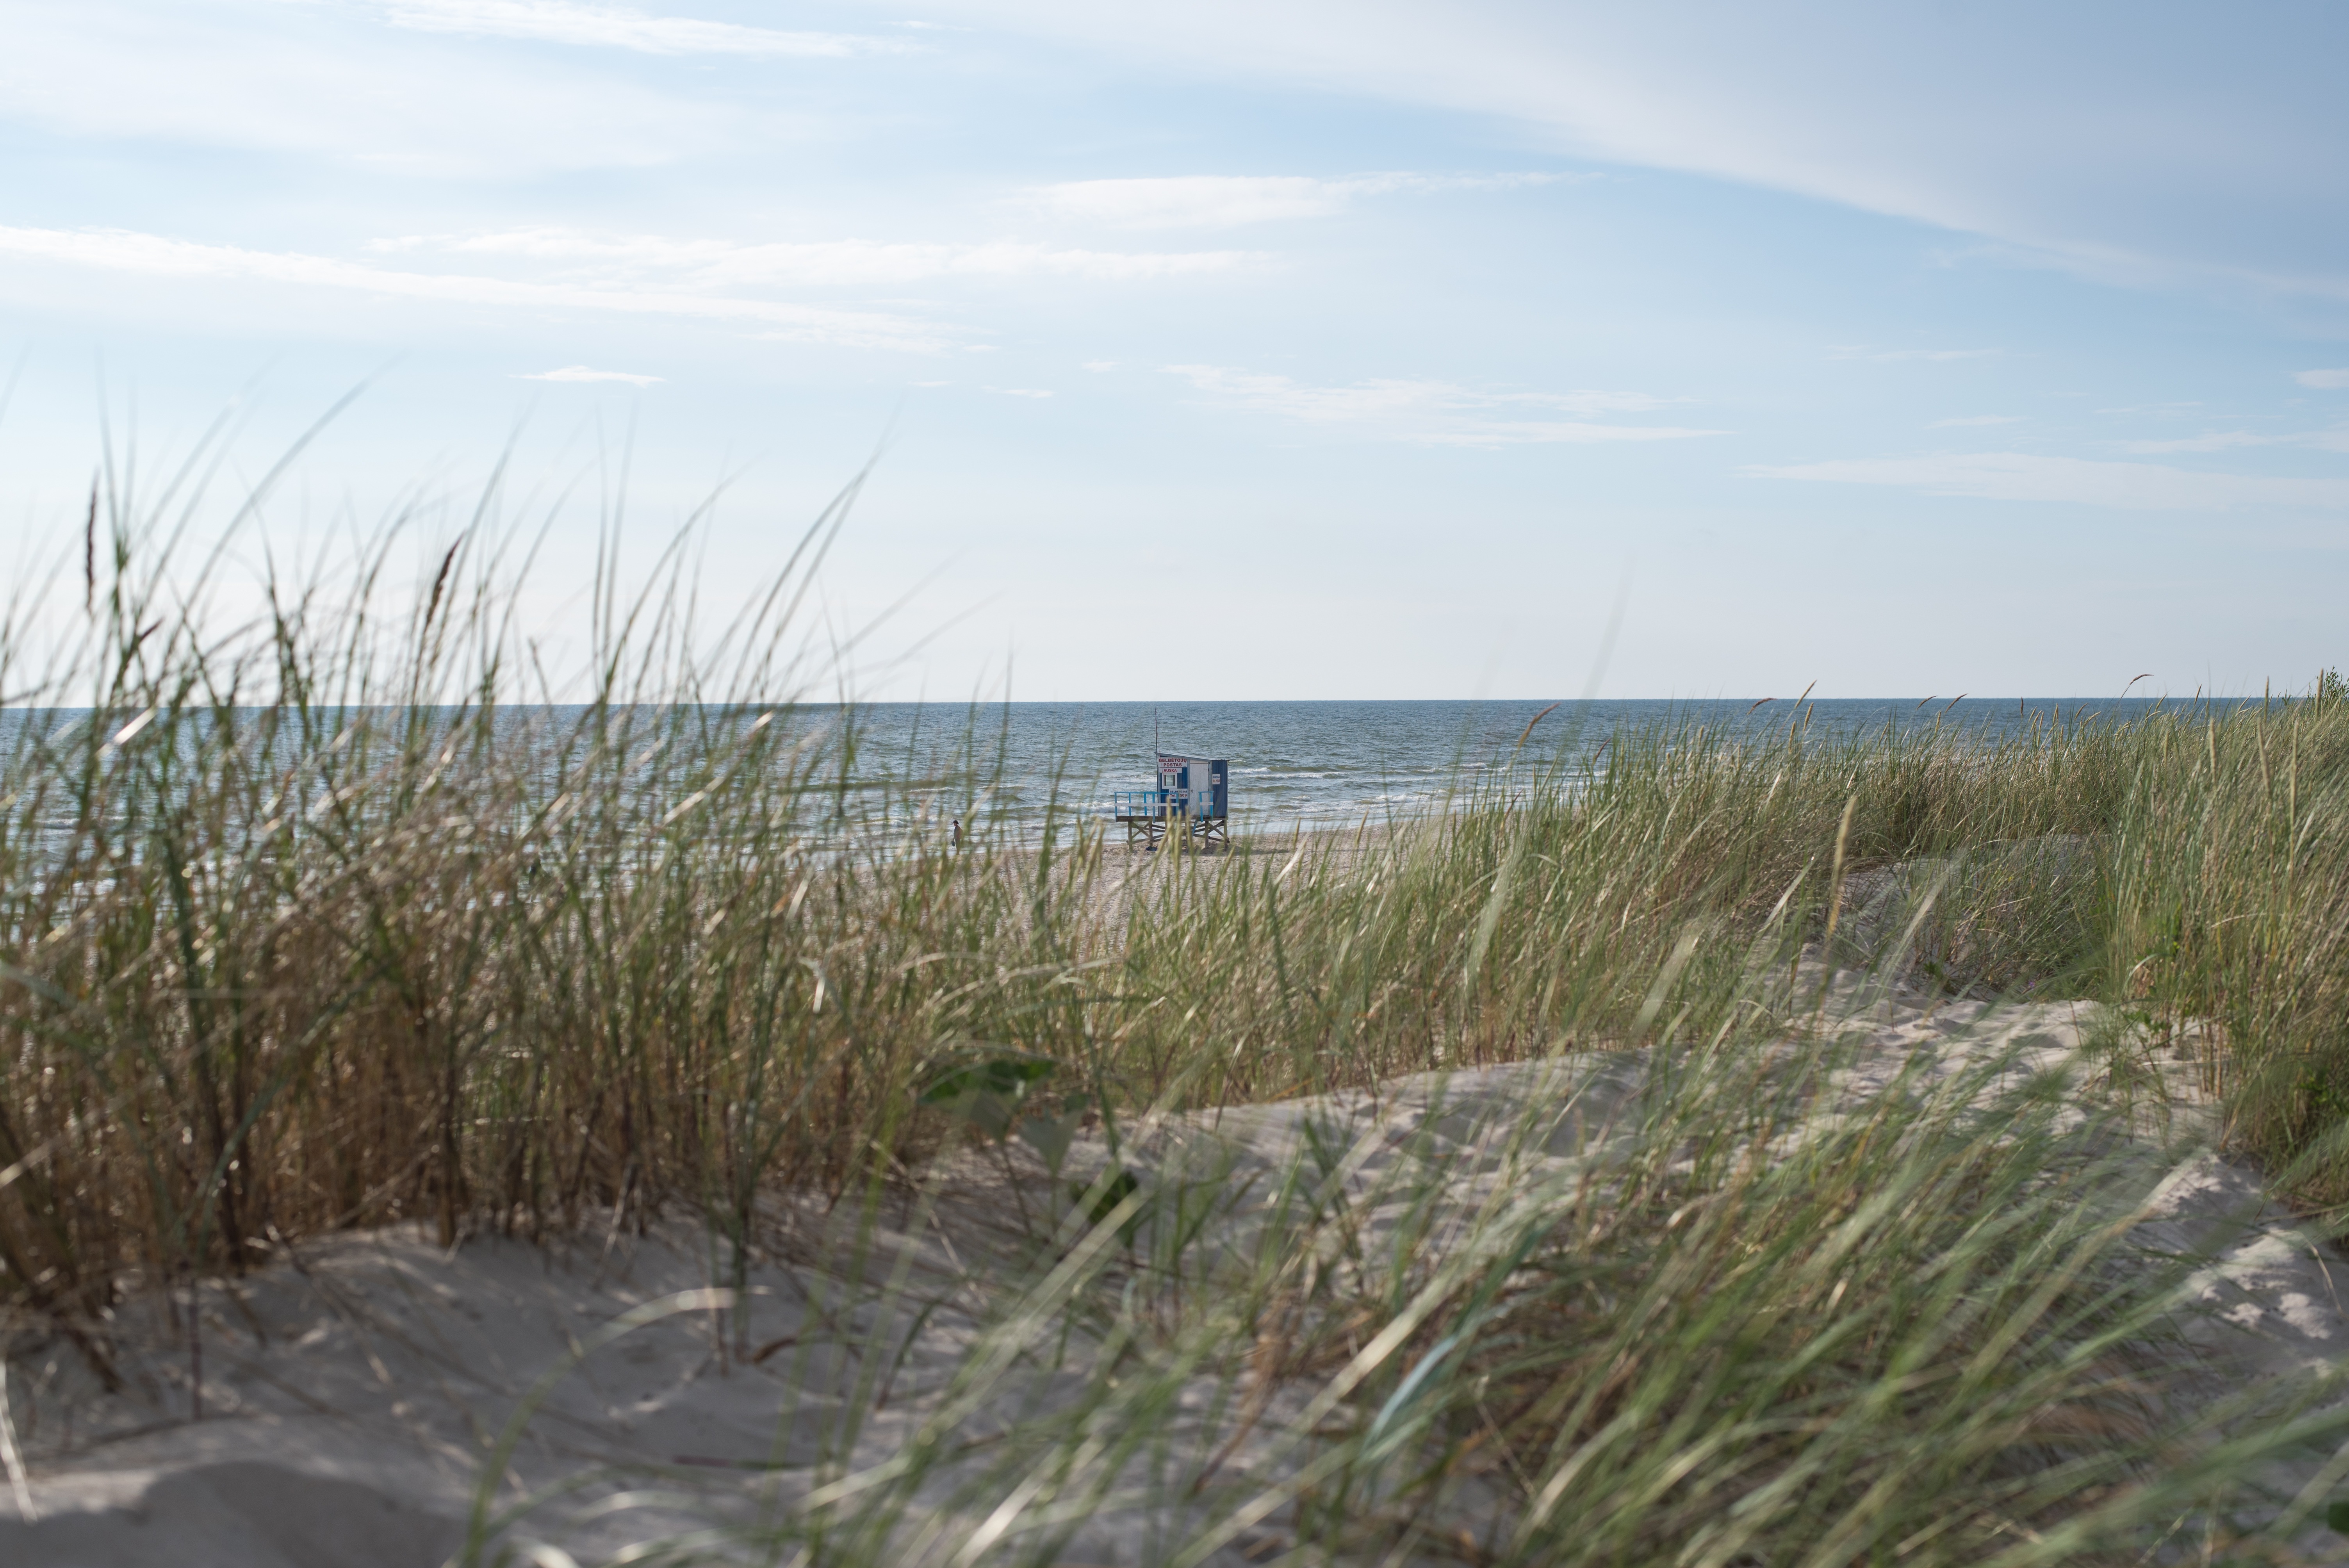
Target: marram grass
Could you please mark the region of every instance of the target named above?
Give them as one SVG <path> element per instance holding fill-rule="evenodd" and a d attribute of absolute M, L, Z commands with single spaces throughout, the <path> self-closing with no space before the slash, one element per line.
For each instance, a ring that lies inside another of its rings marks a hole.
<path fill-rule="evenodd" d="M 1971 995 L 2109 1002 L 2103 1089 L 2158 1093 L 2158 1052 L 2189 1051 L 2225 1103 L 2224 1136 L 2315 1215 L 2349 1202 L 2349 709 L 2322 696 L 1984 738 L 1944 731 L 1814 738 L 1798 717 L 1760 741 L 1675 725 L 1614 733 L 1588 779 L 1572 735 L 1430 820 L 1218 861 L 1181 858 L 1109 900 L 1107 845 L 1079 825 L 1021 841 L 987 821 L 984 716 L 934 754 L 875 757 L 840 710 L 795 707 L 809 672 L 790 656 L 802 561 L 737 625 L 706 636 L 676 575 L 632 603 L 602 590 L 590 686 L 558 692 L 539 676 L 497 552 L 460 539 L 412 605 L 382 593 L 383 551 L 338 583 L 262 584 L 268 612 L 243 628 L 205 624 L 206 590 L 122 518 L 92 542 L 78 633 L 36 666 L 26 614 L 0 633 L 0 688 L 12 701 L 0 781 L 0 1293 L 21 1332 L 66 1336 L 103 1375 L 123 1296 L 264 1265 L 289 1243 L 340 1229 L 418 1222 L 444 1240 L 700 1215 L 719 1239 L 719 1287 L 762 1247 L 763 1198 L 911 1202 L 975 1130 L 936 1090 L 977 1063 L 1037 1064 L 1005 1079 L 1056 1168 L 1081 1115 L 1109 1135 L 1193 1109 L 1368 1088 L 1412 1072 L 1538 1059 L 1639 1061 L 1649 1087 L 1620 1109 L 1605 1167 L 1539 1168 L 1463 1207 L 1432 1177 L 1387 1199 L 1406 1217 L 1368 1245 L 1305 1154 L 1249 1192 L 1248 1243 L 1219 1244 L 1216 1205 L 1168 1217 L 1163 1190 L 1097 1183 L 1035 1268 L 985 1281 L 986 1326 L 935 1419 L 889 1469 L 807 1491 L 764 1529 L 645 1551 L 829 1563 L 1050 1562 L 1079 1522 L 1113 1508 L 1154 1508 L 1150 1561 L 1201 1563 L 1277 1519 L 1291 1561 L 1743 1564 L 2135 1560 L 2163 1530 L 2223 1538 L 2222 1494 L 2305 1428 L 2178 1427 L 2157 1397 L 2179 1273 L 2123 1266 L 2130 1218 L 2158 1176 L 2104 1120 L 1979 1082 L 1881 1097 L 1830 1127 L 1807 1109 L 1834 1061 L 1826 963 Z M 1043 1359 L 1072 1391 L 972 1461 L 956 1426 Z M 1273 1454 L 1248 1486 L 1209 1480 L 1240 1425 Z M 1185 1400 L 1202 1382 L 1227 1390 L 1215 1419 Z"/>

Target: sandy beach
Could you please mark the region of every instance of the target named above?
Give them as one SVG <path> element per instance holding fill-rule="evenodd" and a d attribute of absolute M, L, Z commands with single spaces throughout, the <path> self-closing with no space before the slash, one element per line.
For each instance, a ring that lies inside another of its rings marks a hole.
<path fill-rule="evenodd" d="M 720 1314 L 702 1292 L 727 1274 L 713 1234 L 684 1216 L 543 1244 L 483 1236 L 443 1251 L 410 1228 L 338 1237 L 285 1250 L 264 1269 L 189 1296 L 129 1303 L 119 1321 L 126 1387 L 105 1393 L 61 1341 L 15 1361 L 8 1387 L 22 1478 L 0 1512 L 0 1559 L 10 1563 L 197 1568 L 433 1568 L 461 1551 L 476 1507 L 501 1538 L 554 1564 L 601 1558 L 647 1540 L 752 1522 L 837 1476 L 874 1470 L 968 1391 L 958 1379 L 989 1317 L 991 1280 L 1023 1244 L 1013 1187 L 1050 1192 L 1031 1166 L 968 1155 L 951 1162 L 925 1200 L 905 1192 L 864 1212 L 777 1198 L 737 1311 Z M 1647 1054 L 1626 1051 L 1409 1078 L 1369 1090 L 1161 1119 L 1135 1138 L 1160 1182 L 1204 1174 L 1229 1187 L 1296 1164 L 1308 1140 L 1340 1145 L 1371 1259 L 1407 1206 L 1400 1163 L 1441 1149 L 1450 1172 L 1426 1246 L 1500 1194 L 1604 1167 L 1616 1154 L 1618 1112 L 1649 1072 Z M 2181 1315 L 2200 1364 L 2179 1368 L 2162 1397 L 2182 1410 L 2267 1383 L 2304 1395 L 2349 1349 L 2340 1258 L 2267 1198 L 2255 1174 L 2208 1150 L 2206 1109 L 2183 1074 L 2167 1114 L 2137 1116 L 2133 1157 L 2159 1166 L 2162 1179 L 2132 1243 L 2147 1261 L 2190 1253 L 2199 1268 Z M 2020 1076 L 2077 1069 L 2096 1009 L 2064 1002 L 2020 1006 L 1847 989 L 1836 1026 L 1855 1051 L 1838 1079 L 1844 1112 L 1885 1093 L 1920 1093 L 1994 1058 Z M 1062 1564 L 1128 1564 L 1205 1491 L 1261 1485 L 1301 1462 L 1310 1442 L 1293 1424 L 1361 1419 L 1304 1377 L 1268 1389 L 1245 1418 L 1218 1395 L 1229 1369 L 1203 1369 L 1169 1446 L 1222 1455 L 1214 1473 L 1148 1518 L 1109 1505 L 1069 1536 Z M 1017 1377 L 953 1415 L 975 1453 L 1054 1396 L 1052 1379 Z M 897 1346 L 878 1398 L 854 1422 L 841 1396 L 845 1370 L 883 1343 Z M 1200 1559 L 1219 1568 L 1258 1563 L 1288 1542 L 1275 1512 Z M 1253 1212 L 1244 1203 L 1223 1214 L 1206 1245 L 1245 1252 Z M 926 1486 L 915 1515 L 972 1506 L 942 1478 Z M 2279 1484 L 2304 1484 L 2323 1467 L 2315 1457 Z M 1146 886 L 1143 861 L 1120 885 Z M 1104 1158 L 1081 1144 L 1072 1166 Z"/>

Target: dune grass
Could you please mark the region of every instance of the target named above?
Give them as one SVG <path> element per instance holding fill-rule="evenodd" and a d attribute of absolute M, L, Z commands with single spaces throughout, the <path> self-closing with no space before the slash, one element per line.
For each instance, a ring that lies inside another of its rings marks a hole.
<path fill-rule="evenodd" d="M 2333 1434 L 2340 1419 L 2276 1423 L 2247 1452 L 2224 1420 L 2168 1418 L 2159 1398 L 2179 1356 L 2170 1322 L 2184 1268 L 2144 1272 L 2125 1255 L 2129 1218 L 2166 1166 L 2116 1156 L 2113 1142 L 2064 1119 L 2060 1095 L 1994 1091 L 1995 1057 L 1929 1094 L 1886 1096 L 1841 1126 L 1807 1124 L 1801 1107 L 1839 1059 L 1831 1048 L 1787 1058 L 1726 1034 L 1696 1049 L 1661 1087 L 1604 1109 L 1608 1136 L 1564 1161 L 1541 1159 L 1545 1119 L 1600 1097 L 1587 1078 L 1477 1118 L 1483 1195 L 1445 1194 L 1420 1159 L 1352 1189 L 1337 1175 L 1368 1151 L 1342 1141 L 1277 1162 L 1247 1199 L 1247 1243 L 1217 1251 L 1215 1222 L 1182 1226 L 1166 1181 L 1134 1248 L 1071 1246 L 1050 1274 L 1004 1293 L 936 1418 L 895 1454 L 841 1465 L 769 1526 L 731 1532 L 781 1562 L 966 1563 L 978 1539 L 1002 1562 L 1102 1561 L 1100 1517 L 1161 1535 L 1160 1562 L 1197 1563 L 1236 1542 L 1284 1561 L 1557 1563 L 2123 1561 L 2188 1518 L 2224 1539 L 2226 1482 L 2245 1462 Z M 975 1419 L 990 1406 L 1027 1412 L 1007 1433 Z M 1238 1185 L 1214 1166 L 1185 1171 L 1216 1194 Z M 1756 1147 L 1793 1137 L 1783 1159 L 1754 1160 Z M 1432 1140 L 1409 1153 L 1462 1168 Z"/>
<path fill-rule="evenodd" d="M 109 1315 L 124 1296 L 259 1266 L 305 1236 L 412 1221 L 446 1242 L 698 1214 L 722 1241 L 721 1286 L 763 1246 L 761 1199 L 781 1191 L 846 1207 L 924 1190 L 943 1152 L 1023 1130 L 1056 1168 L 1076 1127 L 1111 1140 L 1183 1110 L 1369 1088 L 1413 1071 L 1638 1052 L 1655 1083 L 1611 1133 L 1608 1164 L 1539 1165 L 1470 1201 L 1415 1176 L 1381 1251 L 1363 1245 L 1305 1152 L 1253 1193 L 1246 1247 L 1104 1173 L 1040 1268 L 999 1279 L 961 1382 L 894 1469 L 816 1488 L 732 1545 L 823 1563 L 1047 1561 L 1086 1517 L 1154 1499 L 1154 1561 L 1198 1563 L 1269 1519 L 1328 1560 L 1684 1563 L 2067 1561 L 2200 1508 L 2259 1457 L 2214 1427 L 2189 1444 L 2146 1395 L 2178 1278 L 2115 1264 L 2153 1172 L 2046 1094 L 2001 1101 L 1990 1088 L 1883 1096 L 1839 1124 L 1815 1121 L 1836 969 L 1960 994 L 2106 1001 L 2106 1078 L 2157 1093 L 2158 1053 L 2190 1052 L 2225 1106 L 2225 1137 L 2319 1217 L 2349 1205 L 2349 708 L 2329 695 L 1984 738 L 1939 729 L 1814 737 L 1799 713 L 1761 740 L 1676 725 L 1613 733 L 1587 777 L 1588 736 L 1551 736 L 1442 816 L 1226 861 L 1174 856 L 1105 920 L 1106 843 L 1080 825 L 1020 839 L 987 817 L 984 721 L 921 755 L 873 756 L 848 711 L 806 707 L 791 619 L 833 515 L 740 624 L 704 637 L 674 572 L 631 602 L 604 584 L 589 686 L 559 690 L 538 673 L 498 553 L 460 538 L 411 603 L 387 589 L 388 542 L 339 582 L 264 584 L 268 613 L 243 628 L 206 624 L 206 591 L 128 517 L 92 535 L 79 632 L 36 667 L 30 619 L 0 629 L 0 687 L 13 701 L 0 774 L 0 1297 L 27 1331 L 65 1336 L 110 1377 Z M 1078 1393 L 971 1467 L 953 1433 L 1048 1346 Z M 1244 1419 L 1275 1446 L 1247 1486 L 1195 1483 Z M 1203 1379 L 1226 1390 L 1220 1426 L 1178 1398 Z M 1303 1389 L 1279 1424 L 1248 1400 L 1273 1385 Z"/>

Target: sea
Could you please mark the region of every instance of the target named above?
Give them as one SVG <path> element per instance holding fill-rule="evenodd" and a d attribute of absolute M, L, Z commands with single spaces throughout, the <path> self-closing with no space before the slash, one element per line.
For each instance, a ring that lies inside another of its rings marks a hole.
<path fill-rule="evenodd" d="M 1108 815 L 1116 791 L 1150 789 L 1160 752 L 1227 761 L 1231 823 L 1236 831 L 1340 828 L 1436 811 L 1497 769 L 1540 765 L 1588 772 L 1607 737 L 1623 725 L 1696 724 L 1733 738 L 1782 734 L 1788 722 L 1806 722 L 1815 738 L 1865 731 L 1941 729 L 1987 743 L 2029 732 L 2034 725 L 2131 720 L 2178 704 L 2157 698 L 1942 698 L 1819 699 L 1814 701 L 1580 699 L 1115 703 L 1015 703 L 968 708 L 908 704 L 867 704 L 857 709 L 862 757 L 904 777 L 936 762 L 947 739 L 970 737 L 976 774 L 990 781 L 982 806 L 1000 821 L 1033 824 L 1050 802 L 1076 814 Z"/>
<path fill-rule="evenodd" d="M 2161 698 L 1926 698 L 1806 701 L 1579 699 L 1097 703 L 802 705 L 790 710 L 785 724 L 814 738 L 854 737 L 853 754 L 839 778 L 860 801 L 859 819 L 924 833 L 957 817 L 974 828 L 1030 839 L 1050 823 L 1063 832 L 1079 819 L 1113 817 L 1116 793 L 1153 788 L 1161 752 L 1227 762 L 1229 827 L 1239 833 L 1349 828 L 1436 812 L 1508 769 L 1546 769 L 1571 782 L 1602 765 L 1601 743 L 1622 726 L 1702 726 L 1716 736 L 1760 740 L 1803 722 L 1814 738 L 1935 728 L 1988 745 L 2045 726 L 2133 720 L 2179 705 Z M 24 757 L 17 743 L 34 734 L 59 735 L 94 718 L 110 727 L 121 719 L 78 709 L 0 709 L 0 759 Z M 499 726 L 560 733 L 585 715 L 585 709 L 511 707 L 500 710 Z M 749 723 L 762 708 L 726 708 L 729 723 Z"/>

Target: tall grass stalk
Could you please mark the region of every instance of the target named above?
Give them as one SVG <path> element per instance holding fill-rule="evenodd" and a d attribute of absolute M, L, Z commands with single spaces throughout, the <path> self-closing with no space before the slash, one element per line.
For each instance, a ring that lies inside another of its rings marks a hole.
<path fill-rule="evenodd" d="M 0 776 L 0 1299 L 110 1374 L 110 1316 L 124 1296 L 255 1267 L 305 1236 L 409 1221 L 438 1237 L 641 1225 L 671 1210 L 708 1223 L 719 1286 L 741 1283 L 781 1192 L 868 1217 L 933 1183 L 973 1130 L 930 1091 L 956 1068 L 1030 1063 L 996 1134 L 1090 1117 L 1109 1163 L 1076 1208 L 1004 1146 L 994 1157 L 1046 1246 L 988 1282 L 970 1355 L 902 1455 L 860 1469 L 852 1433 L 761 1544 L 829 1563 L 1046 1561 L 1090 1519 L 1149 1503 L 1155 1560 L 1191 1563 L 1276 1522 L 1294 1550 L 1517 1563 L 2053 1562 L 2209 1500 L 2261 1453 L 2179 1465 L 2181 1433 L 2146 1396 L 2178 1280 L 2122 1267 L 2130 1218 L 2159 1173 L 2057 1094 L 1909 1083 L 1821 1121 L 1855 975 L 1980 996 L 2102 1000 L 2106 1086 L 2158 1086 L 2161 1053 L 2189 1052 L 2226 1108 L 2226 1135 L 2315 1212 L 2349 1204 L 2349 711 L 2328 698 L 2040 727 L 2006 739 L 1935 729 L 1828 736 L 1795 718 L 1760 740 L 1681 723 L 1610 733 L 1595 771 L 1573 734 L 1431 819 L 1222 859 L 1177 856 L 1113 900 L 1105 843 L 1081 826 L 1018 839 L 985 816 L 988 748 L 977 727 L 932 754 L 874 757 L 849 708 L 807 708 L 792 616 L 847 496 L 737 624 L 698 626 L 681 552 L 636 597 L 605 573 L 585 689 L 551 682 L 512 611 L 519 570 L 476 531 L 450 543 L 411 602 L 392 591 L 389 539 L 340 582 L 264 582 L 254 624 L 208 625 L 211 583 L 126 510 L 93 521 L 78 637 L 38 668 L 28 619 L 0 631 L 7 749 Z M 1112 1181 L 1185 1111 L 1375 1088 L 1402 1074 L 1525 1061 L 1637 1062 L 1643 1087 L 1563 1153 L 1552 1125 L 1590 1082 L 1577 1068 L 1478 1134 L 1510 1175 L 1464 1193 L 1436 1162 L 1401 1166 L 1374 1202 L 1335 1177 L 1376 1151 L 1313 1143 L 1270 1172 Z M 1065 1392 L 973 1468 L 957 1433 L 1040 1358 Z"/>

